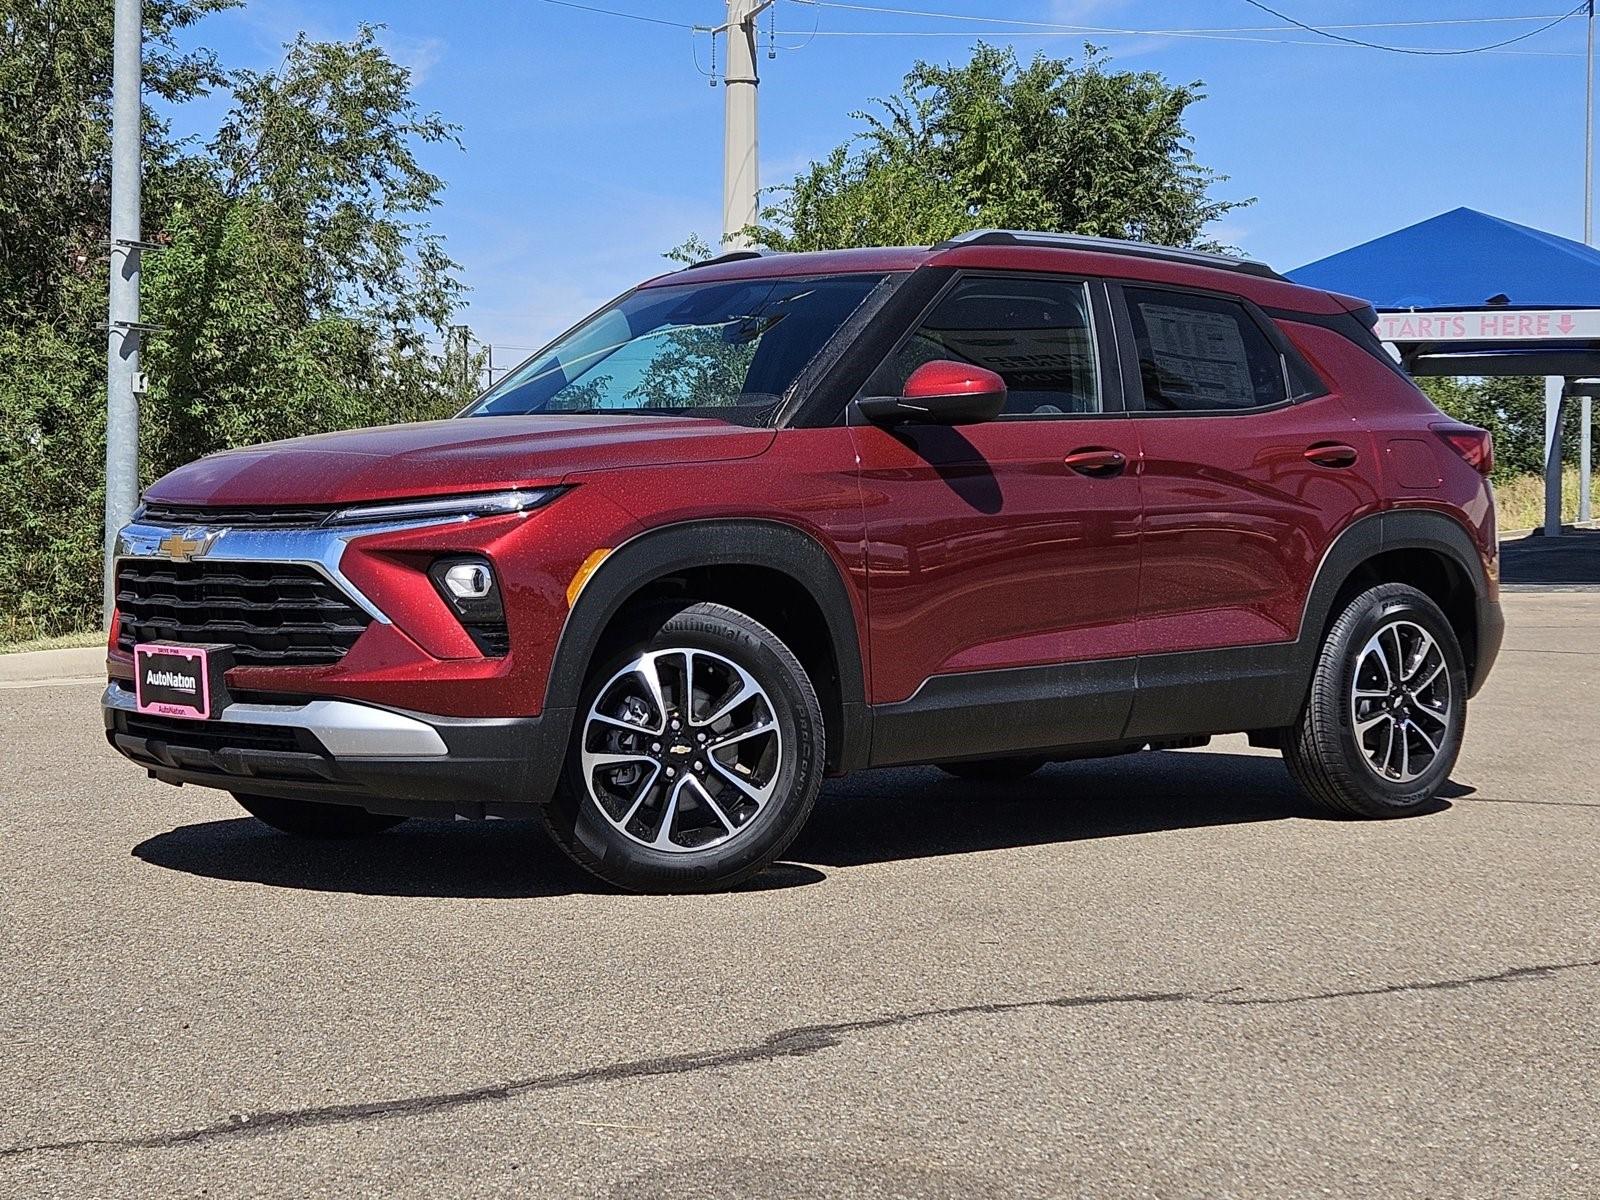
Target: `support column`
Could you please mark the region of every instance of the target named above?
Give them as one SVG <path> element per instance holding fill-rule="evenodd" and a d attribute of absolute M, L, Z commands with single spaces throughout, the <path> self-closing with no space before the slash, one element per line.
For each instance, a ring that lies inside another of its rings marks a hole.
<path fill-rule="evenodd" d="M 1584 524 L 1592 519 L 1591 503 L 1592 435 L 1592 397 L 1586 393 L 1581 400 L 1581 425 L 1578 521 Z"/>
<path fill-rule="evenodd" d="M 1561 504 L 1562 482 L 1561 437 L 1565 406 L 1566 380 L 1559 376 L 1547 376 L 1545 383 L 1545 509 L 1544 532 L 1546 536 L 1555 537 L 1561 536 Z"/>

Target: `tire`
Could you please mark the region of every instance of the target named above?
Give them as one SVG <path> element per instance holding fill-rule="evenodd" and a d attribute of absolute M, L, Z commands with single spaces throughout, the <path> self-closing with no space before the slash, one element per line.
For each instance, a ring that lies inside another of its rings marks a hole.
<path fill-rule="evenodd" d="M 622 648 L 593 664 L 581 695 L 560 786 L 540 813 L 553 840 L 578 864 L 609 883 L 634 892 L 668 893 L 727 889 L 755 875 L 778 857 L 798 834 L 813 808 L 824 771 L 825 729 L 816 692 L 801 663 L 775 634 L 751 618 L 721 604 L 698 603 L 652 614 Z"/>
<path fill-rule="evenodd" d="M 1402 584 L 1381 584 L 1353 598 L 1328 631 L 1314 671 L 1307 701 L 1297 723 L 1284 732 L 1284 757 L 1291 775 L 1307 796 L 1340 815 L 1369 818 L 1407 817 L 1428 810 L 1455 765 L 1464 732 L 1467 681 L 1463 655 L 1453 628 L 1437 605 L 1422 592 Z"/>
<path fill-rule="evenodd" d="M 1018 781 L 1032 775 L 1046 765 L 1049 760 L 1039 757 L 1007 757 L 1000 758 L 960 761 L 936 764 L 941 771 L 956 778 L 969 781 L 1002 783 Z"/>
<path fill-rule="evenodd" d="M 377 814 L 355 806 L 234 793 L 234 798 L 257 819 L 281 832 L 300 837 L 318 839 L 343 839 L 373 835 L 394 827 L 408 818 L 401 816 Z"/>

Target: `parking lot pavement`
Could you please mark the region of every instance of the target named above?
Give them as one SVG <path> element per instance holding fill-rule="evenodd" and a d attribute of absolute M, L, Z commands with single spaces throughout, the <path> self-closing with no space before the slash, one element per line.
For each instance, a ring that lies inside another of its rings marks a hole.
<path fill-rule="evenodd" d="M 929 769 L 868 774 L 832 785 L 789 862 L 734 896 L 623 897 L 593 886 L 525 825 L 413 823 L 362 845 L 297 845 L 246 819 L 225 795 L 144 781 L 102 745 L 91 684 L 0 691 L 0 1196 L 795 1196 L 1600 1195 L 1600 872 L 1596 872 L 1600 590 L 1511 592 L 1507 649 L 1472 718 L 1449 802 L 1431 816 L 1383 824 L 1326 820 L 1295 795 L 1277 758 L 1224 738 L 1207 750 L 1062 765 L 1006 788 L 954 782 Z"/>

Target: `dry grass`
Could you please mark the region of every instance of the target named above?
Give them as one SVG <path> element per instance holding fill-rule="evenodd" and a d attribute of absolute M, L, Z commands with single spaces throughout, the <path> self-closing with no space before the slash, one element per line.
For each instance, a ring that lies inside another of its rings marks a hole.
<path fill-rule="evenodd" d="M 1544 521 L 1544 478 L 1540 475 L 1523 475 L 1495 485 L 1498 525 L 1502 533 L 1541 527 Z M 1578 509 L 1578 471 L 1571 467 L 1563 473 L 1562 521 L 1569 522 L 1576 520 Z"/>
<path fill-rule="evenodd" d="M 0 653 L 15 653 L 66 648 L 97 646 L 104 642 L 106 635 L 101 631 L 95 630 L 50 637 L 39 637 L 10 642 L 0 642 Z"/>

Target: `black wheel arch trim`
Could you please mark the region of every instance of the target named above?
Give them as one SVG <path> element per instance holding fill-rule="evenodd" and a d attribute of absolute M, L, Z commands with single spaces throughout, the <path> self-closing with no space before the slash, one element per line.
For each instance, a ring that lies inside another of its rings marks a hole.
<path fill-rule="evenodd" d="M 1298 639 L 1307 680 L 1324 630 L 1335 615 L 1331 608 L 1343 587 L 1365 562 L 1379 555 L 1399 550 L 1424 550 L 1440 555 L 1462 572 L 1474 592 L 1474 644 L 1462 647 L 1469 667 L 1469 697 L 1481 688 L 1497 655 L 1505 627 L 1498 602 L 1492 598 L 1486 569 L 1474 538 L 1460 522 L 1437 510 L 1416 508 L 1387 509 L 1356 520 L 1338 535 L 1321 562 L 1303 613 Z"/>
<path fill-rule="evenodd" d="M 613 550 L 583 585 L 559 635 L 547 683 L 544 708 L 569 730 L 588 669 L 608 626 L 633 596 L 653 581 L 680 571 L 717 566 L 747 566 L 772 570 L 790 578 L 812 595 L 826 622 L 840 688 L 841 744 L 828 752 L 831 767 L 842 772 L 865 764 L 870 738 L 870 715 L 865 700 L 865 675 L 855 606 L 840 566 L 818 539 L 799 527 L 776 520 L 755 518 L 713 518 L 681 522 L 644 530 Z M 558 762 L 550 768 L 550 791 L 559 775 Z"/>

